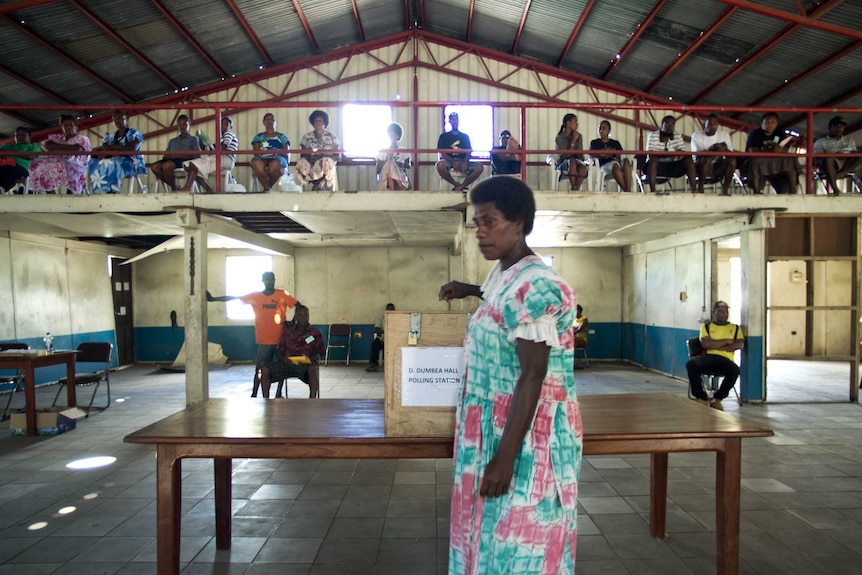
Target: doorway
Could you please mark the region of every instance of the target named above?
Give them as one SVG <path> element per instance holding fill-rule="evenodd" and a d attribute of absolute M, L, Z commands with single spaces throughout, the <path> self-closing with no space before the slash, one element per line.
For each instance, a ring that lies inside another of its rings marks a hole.
<path fill-rule="evenodd" d="M 133 364 L 135 360 L 134 354 L 132 280 L 132 266 L 123 264 L 125 259 L 110 257 L 111 277 L 118 364 L 125 365 Z"/>

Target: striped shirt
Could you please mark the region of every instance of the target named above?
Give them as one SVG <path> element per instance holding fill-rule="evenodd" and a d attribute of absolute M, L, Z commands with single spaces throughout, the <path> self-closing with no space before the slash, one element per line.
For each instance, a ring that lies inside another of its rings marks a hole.
<path fill-rule="evenodd" d="M 649 134 L 647 142 L 647 151 L 685 151 L 685 143 L 681 133 L 674 132 L 671 138 L 664 142 L 660 141 L 660 129 Z M 663 162 L 674 161 L 674 156 L 658 156 L 658 161 Z"/>
<path fill-rule="evenodd" d="M 221 144 L 223 149 L 230 151 L 237 151 L 239 147 L 238 141 L 237 137 L 232 131 L 228 130 L 223 132 L 221 136 Z M 229 162 L 235 161 L 236 156 L 235 154 L 231 154 L 227 156 Z"/>

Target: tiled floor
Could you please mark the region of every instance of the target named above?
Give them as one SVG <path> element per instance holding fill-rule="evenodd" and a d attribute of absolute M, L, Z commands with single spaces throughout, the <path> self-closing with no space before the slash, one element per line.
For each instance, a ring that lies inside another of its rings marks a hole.
<path fill-rule="evenodd" d="M 211 463 L 188 459 L 184 462 L 182 564 L 186 574 L 313 575 L 417 575 L 445 573 L 451 464 L 448 460 L 318 461 L 243 460 L 234 461 L 232 550 L 216 552 L 214 538 Z M 155 574 L 155 467 L 152 447 L 122 443 L 124 435 L 184 407 L 184 376 L 140 366 L 112 373 L 113 406 L 80 422 L 76 430 L 51 439 L 10 437 L 4 422 L 0 440 L 0 574 Z M 727 403 L 729 413 L 775 429 L 775 438 L 745 440 L 743 448 L 741 574 L 862 574 L 862 407 L 847 403 L 790 403 L 738 406 Z M 581 475 L 577 574 L 714 574 L 714 456 L 707 454 L 675 454 L 670 457 L 668 538 L 654 541 L 648 534 L 648 456 L 586 458 Z M 579 394 L 657 392 L 686 393 L 684 383 L 636 367 L 596 363 L 577 373 Z M 382 373 L 366 374 L 360 366 L 322 368 L 322 397 L 383 397 Z M 798 368 L 788 369 L 780 395 L 785 402 L 804 401 L 811 388 L 806 382 L 835 378 L 836 398 L 846 398 L 847 376 L 830 372 L 830 366 L 806 365 L 819 375 L 802 377 Z M 250 394 L 250 365 L 210 372 L 211 397 L 242 397 Z M 86 471 L 70 471 L 65 463 L 89 455 L 111 455 L 118 459 L 112 466 Z M 50 403 L 55 388 L 39 389 L 39 402 Z M 303 396 L 308 390 L 299 382 L 290 386 L 290 396 Z"/>

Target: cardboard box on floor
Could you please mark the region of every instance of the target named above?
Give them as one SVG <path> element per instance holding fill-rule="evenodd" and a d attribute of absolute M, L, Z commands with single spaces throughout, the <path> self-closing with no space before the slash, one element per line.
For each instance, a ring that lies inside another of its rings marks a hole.
<path fill-rule="evenodd" d="M 58 407 L 48 407 L 39 409 L 37 413 L 37 435 L 44 436 L 54 436 L 75 429 L 77 419 L 85 416 L 86 412 L 77 408 L 68 408 L 64 406 Z M 26 412 L 13 413 L 10 418 L 10 428 L 12 436 L 26 436 Z"/>
<path fill-rule="evenodd" d="M 455 419 L 455 407 L 423 407 L 402 405 L 402 348 L 409 346 L 408 339 L 412 311 L 398 311 L 385 312 L 384 383 L 385 431 L 387 436 L 406 437 L 445 437 L 454 435 Z M 421 311 L 421 333 L 416 343 L 417 347 L 462 347 L 470 311 Z"/>

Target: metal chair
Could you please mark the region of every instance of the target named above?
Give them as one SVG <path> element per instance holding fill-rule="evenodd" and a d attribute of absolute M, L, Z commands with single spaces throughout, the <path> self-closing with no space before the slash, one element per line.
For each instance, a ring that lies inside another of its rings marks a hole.
<path fill-rule="evenodd" d="M 586 365 L 586 367 L 590 367 L 589 359 L 588 358 L 586 349 L 586 345 L 580 347 L 576 347 L 574 351 L 575 359 L 576 361 L 577 359 L 577 355 L 579 351 L 582 353 L 583 359 Z"/>
<path fill-rule="evenodd" d="M 103 410 L 110 407 L 110 393 L 109 368 L 112 354 L 113 344 L 106 342 L 84 342 L 79 345 L 77 349 L 79 353 L 76 356 L 76 372 L 79 364 L 93 364 L 95 371 L 74 374 L 76 387 L 95 386 L 86 411 L 88 417 L 91 409 Z M 107 403 L 103 406 L 93 407 L 95 396 L 102 381 L 106 382 L 107 396 Z M 65 377 L 58 381 L 58 391 L 51 406 L 55 405 L 64 387 L 68 383 Z"/>
<path fill-rule="evenodd" d="M 715 374 L 701 374 L 701 383 L 711 406 L 715 392 L 719 389 L 724 378 L 723 376 Z M 690 360 L 702 354 L 698 351 L 696 354 L 695 351 L 701 349 L 699 337 L 694 337 L 686 340 L 686 344 Z M 743 404 L 735 385 L 732 389 L 739 405 Z M 695 399 L 691 392 L 691 387 L 687 386 L 689 399 Z M 696 343 L 692 341 L 696 339 Z"/>
<path fill-rule="evenodd" d="M 22 388 L 24 383 L 24 375 L 22 370 L 16 370 L 16 374 L 9 376 L 0 376 L 0 384 L 12 384 L 12 386 L 2 418 L 4 421 L 8 416 L 8 414 L 14 394 Z M 29 346 L 27 343 L 11 342 L 9 343 L 0 343 L 0 351 L 15 350 L 29 350 Z"/>
<path fill-rule="evenodd" d="M 336 348 L 341 348 L 345 349 L 347 354 L 346 363 L 349 367 L 351 348 L 351 341 L 352 331 L 349 324 L 330 324 L 328 332 L 325 359 L 323 364 L 327 367 L 331 349 Z"/>

